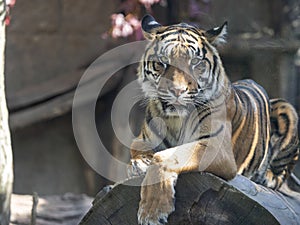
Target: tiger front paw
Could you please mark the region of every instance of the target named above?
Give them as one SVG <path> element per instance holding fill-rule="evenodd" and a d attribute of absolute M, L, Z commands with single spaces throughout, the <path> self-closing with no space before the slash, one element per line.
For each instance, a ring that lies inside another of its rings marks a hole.
<path fill-rule="evenodd" d="M 141 199 L 139 204 L 138 217 L 138 223 L 141 225 L 161 225 L 167 223 L 167 219 L 170 214 L 175 210 L 175 191 L 174 187 L 176 183 L 178 174 L 174 173 L 175 172 L 158 171 L 157 168 L 153 168 L 156 166 L 151 166 L 148 170 L 145 178 L 142 184 L 141 191 Z M 156 179 L 159 177 L 159 180 Z"/>
<path fill-rule="evenodd" d="M 145 175 L 146 172 L 151 162 L 151 159 L 143 156 L 141 156 L 141 157 L 133 159 L 130 160 L 130 163 L 127 168 L 127 172 L 129 177 Z"/>

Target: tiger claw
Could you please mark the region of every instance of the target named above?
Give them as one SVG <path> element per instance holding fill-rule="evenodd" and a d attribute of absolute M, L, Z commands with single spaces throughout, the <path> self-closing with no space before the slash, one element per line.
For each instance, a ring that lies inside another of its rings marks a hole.
<path fill-rule="evenodd" d="M 127 168 L 127 172 L 129 177 L 145 175 L 146 172 L 148 167 L 149 167 L 151 160 L 147 161 L 140 159 L 131 159 L 131 161 Z"/>
<path fill-rule="evenodd" d="M 146 217 L 141 216 L 144 214 L 143 210 L 139 210 L 138 217 L 138 219 L 139 225 L 165 225 L 167 222 L 168 214 L 164 213 L 159 214 L 156 216 L 151 215 L 147 214 Z"/>

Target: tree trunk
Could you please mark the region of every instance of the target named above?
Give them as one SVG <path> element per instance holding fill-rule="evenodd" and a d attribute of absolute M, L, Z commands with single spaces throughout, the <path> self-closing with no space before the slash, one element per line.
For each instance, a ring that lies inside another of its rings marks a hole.
<path fill-rule="evenodd" d="M 4 22 L 5 12 L 5 5 L 3 0 L 0 3 L 0 225 L 8 225 L 10 216 L 10 202 L 12 189 L 13 177 L 12 152 L 11 145 L 10 132 L 8 122 L 8 114 L 5 95 L 4 72 L 4 63 L 5 41 L 5 26 Z"/>
<path fill-rule="evenodd" d="M 248 179 L 240 175 L 236 176 L 233 180 L 227 182 L 218 177 L 208 173 L 199 173 L 195 172 L 180 175 L 176 187 L 176 210 L 168 217 L 168 225 L 186 225 L 197 224 L 210 225 L 214 224 L 225 225 L 239 225 L 270 224 L 275 225 L 279 224 L 300 225 L 300 194 L 290 190 L 285 186 L 282 187 L 281 192 L 274 191 L 254 183 Z M 137 224 L 137 213 L 140 196 L 140 187 L 136 186 L 129 186 L 133 183 L 137 184 L 143 180 L 140 176 L 126 181 L 115 186 L 108 193 L 104 190 L 97 195 L 93 203 L 93 206 L 80 223 L 80 225 L 116 225 L 120 224 L 127 225 L 132 225 Z"/>

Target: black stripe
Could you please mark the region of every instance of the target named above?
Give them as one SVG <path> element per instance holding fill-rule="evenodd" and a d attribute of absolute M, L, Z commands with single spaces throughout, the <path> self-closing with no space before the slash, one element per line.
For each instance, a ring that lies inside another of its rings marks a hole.
<path fill-rule="evenodd" d="M 255 149 L 254 154 L 248 166 L 249 171 L 253 170 L 257 169 L 257 168 L 261 163 L 265 153 L 266 145 L 266 134 L 265 130 L 267 127 L 267 119 L 270 119 L 268 118 L 263 118 L 267 115 L 265 115 L 265 111 L 267 110 L 266 104 L 268 105 L 269 103 L 264 101 L 263 97 L 262 96 L 253 86 L 254 86 L 259 89 L 265 93 L 261 88 L 252 81 L 251 82 L 247 80 L 246 82 L 252 86 L 248 87 L 250 86 L 242 86 L 241 89 L 244 89 L 249 91 L 253 98 L 250 101 L 252 100 L 257 103 L 259 112 L 259 119 L 260 125 L 259 123 L 260 133 L 259 135 L 261 143 L 261 146 L 256 146 L 256 150 Z M 266 95 L 264 96 L 268 98 Z M 257 151 L 258 149 L 261 151 Z"/>
<path fill-rule="evenodd" d="M 150 123 L 153 117 L 152 116 L 150 110 L 147 110 L 146 117 L 146 122 L 150 130 L 158 137 L 159 137 L 159 133 L 155 126 L 151 125 L 151 123 Z"/>
<path fill-rule="evenodd" d="M 275 100 L 271 100 L 271 104 L 273 105 L 274 104 L 281 103 L 285 103 L 287 102 L 283 99 L 277 99 Z"/>
<path fill-rule="evenodd" d="M 164 137 L 163 141 L 162 141 L 166 148 L 168 148 L 172 147 L 169 141 L 165 138 Z"/>
<path fill-rule="evenodd" d="M 213 75 L 215 75 L 216 70 L 218 63 L 217 56 L 213 55 L 213 63 L 214 63 L 212 71 Z"/>
<path fill-rule="evenodd" d="M 204 57 L 203 60 L 205 60 L 209 65 L 209 72 L 211 69 L 211 63 L 209 59 Z"/>
<path fill-rule="evenodd" d="M 297 154 L 298 150 L 297 148 L 286 148 L 282 150 L 278 153 L 285 153 L 283 154 L 282 154 L 274 159 L 271 164 L 273 165 L 271 166 L 276 166 L 272 163 L 278 163 L 276 164 L 281 163 L 288 164 L 291 159 L 292 158 Z M 285 151 L 288 150 L 290 151 Z"/>
<path fill-rule="evenodd" d="M 192 40 L 186 39 L 186 43 L 187 42 L 190 44 L 195 44 L 196 42 L 196 40 Z"/>
<path fill-rule="evenodd" d="M 212 112 L 210 111 L 207 113 L 198 120 L 197 124 L 194 128 L 192 132 L 192 136 L 193 136 L 197 129 L 203 121 L 203 120 L 212 114 Z M 197 118 L 199 118 L 200 114 L 199 116 L 199 113 Z"/>
<path fill-rule="evenodd" d="M 178 40 L 175 38 L 170 38 L 172 39 L 164 40 L 164 43 L 167 43 L 172 42 Z"/>
<path fill-rule="evenodd" d="M 152 111 L 148 110 L 147 109 L 145 119 L 147 124 L 147 126 L 150 122 L 152 118 L 151 112 Z"/>
<path fill-rule="evenodd" d="M 169 36 L 174 35 L 178 35 L 179 34 L 178 30 L 174 30 L 176 31 L 171 31 L 162 35 L 161 34 L 161 39 L 164 39 L 165 42 L 166 37 Z"/>
<path fill-rule="evenodd" d="M 215 79 L 213 79 L 215 82 L 220 83 L 219 81 L 220 73 L 221 75 L 221 71 L 219 68 L 218 73 Z M 219 89 L 223 87 L 222 85 L 217 85 L 217 90 L 216 88 L 215 93 L 217 93 L 221 90 Z"/>
<path fill-rule="evenodd" d="M 254 138 L 252 130 L 253 121 L 254 117 L 253 112 L 252 110 L 249 110 L 249 105 L 248 105 L 251 100 L 247 94 L 241 90 L 244 86 L 238 86 L 238 88 L 235 84 L 236 89 L 237 88 L 238 92 L 236 92 L 240 98 L 242 105 L 241 107 L 247 112 L 247 117 L 244 126 L 245 127 L 249 130 L 249 134 L 247 137 L 248 141 L 251 143 L 253 142 L 253 138 Z M 240 159 L 243 163 L 244 162 L 248 155 L 248 152 L 247 154 L 243 156 L 239 156 L 242 158 Z M 249 166 L 244 170 L 243 175 L 246 171 L 247 173 L 249 172 L 248 170 Z M 251 139 L 251 140 L 248 139 L 252 138 Z M 239 159 L 238 160 L 239 162 Z"/>
<path fill-rule="evenodd" d="M 284 135 L 283 134 L 279 133 L 279 128 L 278 130 L 279 135 L 280 134 L 281 137 L 283 135 L 284 139 L 285 139 L 286 136 L 288 132 L 287 132 L 289 129 L 290 125 L 290 121 L 288 115 L 285 113 L 281 113 L 278 115 L 278 119 L 279 118 L 283 119 L 287 127 L 286 128 Z M 277 122 L 279 121 L 277 118 Z M 280 124 L 277 125 L 280 126 Z"/>
<path fill-rule="evenodd" d="M 150 81 L 149 80 L 146 75 L 145 73 L 143 81 L 144 82 Z"/>
<path fill-rule="evenodd" d="M 272 166 L 270 167 L 272 172 L 276 175 L 280 175 L 283 171 L 287 170 L 287 164 L 282 164 L 284 165 L 276 166 Z"/>
<path fill-rule="evenodd" d="M 151 122 L 150 124 L 152 118 L 153 118 L 150 111 L 148 109 L 148 112 L 146 114 L 146 122 L 150 130 L 158 137 L 160 137 L 159 132 L 156 128 L 155 126 L 151 126 Z M 172 147 L 169 141 L 165 138 L 162 141 L 162 143 L 166 146 L 164 147 L 168 148 Z M 153 150 L 155 151 L 159 151 L 156 149 L 160 146 L 156 146 L 158 147 Z"/>
<path fill-rule="evenodd" d="M 190 45 L 188 45 L 188 48 L 194 50 L 192 51 L 197 52 L 194 46 Z"/>
<path fill-rule="evenodd" d="M 200 34 L 197 34 L 191 31 L 192 32 L 185 32 L 187 31 L 183 32 L 185 34 L 191 37 L 195 40 L 198 40 L 198 35 Z"/>
<path fill-rule="evenodd" d="M 238 107 L 236 106 L 239 106 L 239 108 L 242 108 L 247 105 L 246 104 L 244 100 L 243 95 L 246 99 L 247 98 L 244 92 L 243 92 L 235 86 L 233 86 L 233 87 L 235 91 L 235 96 L 236 108 L 236 112 L 233 118 L 235 118 L 237 111 L 238 113 Z M 241 109 L 238 119 L 235 120 L 240 121 L 242 116 L 245 116 L 241 113 L 242 111 Z M 239 99 L 241 101 L 236 101 Z"/>
<path fill-rule="evenodd" d="M 143 134 L 145 137 L 145 141 L 147 139 L 150 143 L 151 141 L 147 133 L 148 132 L 144 132 L 147 130 L 143 129 Z"/>
<path fill-rule="evenodd" d="M 205 135 L 199 137 L 198 140 L 200 140 L 210 138 L 215 137 L 220 133 L 221 133 L 224 128 L 224 125 L 220 125 L 222 126 L 214 133 L 209 134 Z"/>
<path fill-rule="evenodd" d="M 279 131 L 278 133 L 279 129 L 278 119 L 274 117 L 270 117 L 270 120 L 272 128 L 272 133 L 271 135 L 275 133 L 276 135 L 280 136 Z"/>
<path fill-rule="evenodd" d="M 240 93 L 236 93 L 234 97 L 235 103 L 235 112 L 233 116 L 232 121 L 236 121 L 232 124 L 235 125 L 239 125 L 236 127 L 237 126 L 234 126 L 232 132 L 233 130 L 233 134 L 235 132 L 238 127 L 240 124 L 240 120 L 241 122 L 242 117 L 244 117 L 243 112 L 242 110 L 239 111 L 238 108 L 242 108 L 241 104 L 244 104 L 240 102 L 238 102 L 239 95 L 241 95 Z M 238 112 L 239 112 L 238 116 L 238 118 L 236 118 Z M 238 91 L 240 90 L 236 90 L 236 92 Z"/>
<path fill-rule="evenodd" d="M 201 50 L 202 50 L 203 56 L 202 55 L 203 59 L 204 59 L 207 53 L 206 46 L 203 42 L 203 46 Z"/>

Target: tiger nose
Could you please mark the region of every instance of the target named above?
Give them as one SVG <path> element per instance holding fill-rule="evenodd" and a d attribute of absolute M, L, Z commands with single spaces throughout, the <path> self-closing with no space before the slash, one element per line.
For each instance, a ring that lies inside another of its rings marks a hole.
<path fill-rule="evenodd" d="M 187 91 L 188 88 L 186 87 L 172 87 L 169 89 L 172 94 L 177 97 L 178 97 L 183 94 L 183 93 Z"/>

